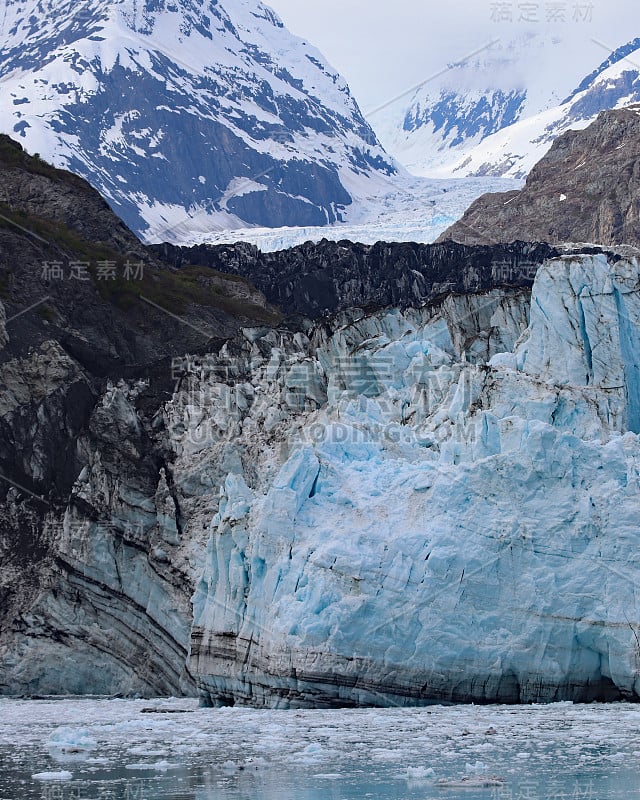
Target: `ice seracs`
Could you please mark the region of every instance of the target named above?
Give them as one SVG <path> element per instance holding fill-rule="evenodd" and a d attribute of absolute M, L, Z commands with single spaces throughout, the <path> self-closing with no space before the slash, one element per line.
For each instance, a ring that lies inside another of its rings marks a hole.
<path fill-rule="evenodd" d="M 526 298 L 504 315 L 514 296 L 475 298 L 476 312 L 490 302 L 491 327 L 516 344 L 509 355 L 489 343 L 489 353 L 479 358 L 472 334 L 466 337 L 466 354 L 456 333 L 456 317 L 442 311 L 390 312 L 348 321 L 324 339 L 320 332 L 269 348 L 255 341 L 251 383 L 263 386 L 258 403 L 230 399 L 233 424 L 218 436 L 241 457 L 224 484 L 219 513 L 212 520 L 205 568 L 194 602 L 191 668 L 209 701 L 284 706 L 414 703 L 448 700 L 533 701 L 633 697 L 640 693 L 635 588 L 640 456 L 637 434 L 639 259 L 596 255 L 551 259 L 539 270 L 532 294 L 530 320 Z M 247 383 L 235 386 L 243 399 L 250 395 Z M 174 414 L 184 401 L 174 398 Z"/>

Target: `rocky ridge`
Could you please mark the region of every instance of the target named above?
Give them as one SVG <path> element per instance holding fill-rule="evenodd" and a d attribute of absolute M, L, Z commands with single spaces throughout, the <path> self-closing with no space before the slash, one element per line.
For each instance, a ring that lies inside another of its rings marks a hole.
<path fill-rule="evenodd" d="M 374 245 L 364 245 L 347 241 L 335 242 L 325 240 L 317 244 L 309 243 L 283 251 L 263 253 L 251 244 L 181 247 L 166 244 L 151 248 L 172 265 L 193 264 L 211 267 L 249 279 L 264 293 L 268 300 L 289 314 L 303 314 L 313 318 L 357 307 L 383 308 L 389 306 L 404 308 L 431 302 L 451 293 L 469 293 L 485 291 L 498 287 L 530 288 L 537 270 L 545 259 L 559 254 L 559 250 L 540 243 L 518 242 L 507 245 L 462 246 L 448 242 L 436 245 L 380 242 Z"/>
<path fill-rule="evenodd" d="M 525 187 L 519 191 L 484 195 L 472 204 L 461 219 L 439 237 L 439 243 L 451 240 L 467 244 L 486 244 L 519 240 L 548 242 L 555 245 L 567 242 L 591 242 L 607 245 L 629 244 L 640 245 L 640 106 L 602 112 L 589 127 L 581 131 L 568 131 L 555 140 L 549 151 L 535 166 L 528 175 Z"/>

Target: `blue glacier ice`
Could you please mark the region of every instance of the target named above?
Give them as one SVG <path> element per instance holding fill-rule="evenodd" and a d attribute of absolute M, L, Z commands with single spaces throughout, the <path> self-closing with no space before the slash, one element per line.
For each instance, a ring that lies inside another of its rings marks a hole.
<path fill-rule="evenodd" d="M 171 458 L 142 485 L 110 478 L 108 449 L 87 449 L 87 463 L 74 485 L 74 502 L 51 531 L 69 571 L 52 569 L 11 642 L 0 645 L 2 691 L 25 693 L 179 694 L 199 690 L 205 703 L 278 707 L 421 704 L 437 701 L 533 701 L 637 698 L 640 694 L 640 616 L 638 612 L 640 361 L 639 256 L 629 249 L 607 254 L 592 248 L 548 261 L 539 271 L 532 291 L 513 289 L 447 297 L 422 309 L 349 310 L 317 323 L 247 329 L 217 352 L 188 358 L 180 385 L 157 420 Z M 137 387 L 123 382 L 108 386 L 91 419 L 106 438 L 126 440 L 139 470 Z M 54 391 L 74 367 L 55 344 L 38 357 L 56 363 L 42 391 Z M 100 520 L 81 513 L 92 502 L 100 504 Z M 16 399 L 7 394 L 5 412 Z"/>
<path fill-rule="evenodd" d="M 277 707 L 412 704 L 460 700 L 513 702 L 629 698 L 640 696 L 640 618 L 637 587 L 640 535 L 639 262 L 634 253 L 613 258 L 599 253 L 555 258 L 539 269 L 532 294 L 501 292 L 450 298 L 432 309 L 345 314 L 333 324 L 280 340 L 274 332 L 246 331 L 246 349 L 252 377 L 230 394 L 214 377 L 193 376 L 191 390 L 207 387 L 205 404 L 175 397 L 168 414 L 184 423 L 180 458 L 201 470 L 214 470 L 233 451 L 233 465 L 223 482 L 219 511 L 209 519 L 206 558 L 195 596 L 190 667 L 206 700 L 215 704 L 244 703 Z M 224 407 L 230 422 L 205 446 L 188 431 L 218 418 Z"/>

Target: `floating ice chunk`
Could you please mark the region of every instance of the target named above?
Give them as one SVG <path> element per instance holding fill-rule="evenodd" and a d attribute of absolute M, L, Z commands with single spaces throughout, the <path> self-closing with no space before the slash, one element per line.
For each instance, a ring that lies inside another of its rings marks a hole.
<path fill-rule="evenodd" d="M 165 760 L 161 760 L 156 762 L 140 762 L 127 764 L 125 768 L 131 770 L 150 770 L 165 771 L 176 768 L 178 766 Z"/>
<path fill-rule="evenodd" d="M 318 743 L 312 743 L 303 748 L 302 754 L 309 755 L 313 755 L 321 753 L 323 749 L 322 745 Z"/>
<path fill-rule="evenodd" d="M 504 778 L 496 776 L 478 776 L 475 775 L 458 778 L 443 778 L 436 781 L 435 785 L 439 787 L 448 788 L 485 788 L 501 786 L 506 782 Z"/>
<path fill-rule="evenodd" d="M 467 763 L 465 767 L 467 774 L 480 775 L 486 773 L 487 768 L 484 762 L 477 760 L 475 764 L 471 764 Z"/>
<path fill-rule="evenodd" d="M 33 780 L 44 781 L 67 781 L 72 779 L 72 773 L 65 770 L 63 771 L 55 771 L 35 773 L 31 776 Z"/>
<path fill-rule="evenodd" d="M 152 746 L 139 745 L 127 749 L 126 753 L 133 755 L 139 756 L 156 757 L 166 756 L 168 751 L 150 747 Z"/>
<path fill-rule="evenodd" d="M 411 780 L 422 780 L 428 778 L 434 777 L 435 775 L 433 768 L 420 766 L 414 767 L 409 766 L 407 769 L 407 778 Z"/>
<path fill-rule="evenodd" d="M 260 769 L 268 766 L 267 760 L 262 757 L 252 757 L 245 760 L 245 767 L 248 769 Z"/>
<path fill-rule="evenodd" d="M 50 750 L 67 755 L 79 754 L 89 752 L 97 747 L 97 742 L 89 733 L 86 729 L 81 729 L 66 727 L 62 727 L 55 730 L 48 739 L 48 746 Z"/>

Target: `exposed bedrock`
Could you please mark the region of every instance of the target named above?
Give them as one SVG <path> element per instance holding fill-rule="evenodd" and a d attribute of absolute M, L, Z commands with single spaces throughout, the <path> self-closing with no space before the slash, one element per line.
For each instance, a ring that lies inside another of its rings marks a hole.
<path fill-rule="evenodd" d="M 248 278 L 266 295 L 267 299 L 289 314 L 303 314 L 313 318 L 355 307 L 412 307 L 437 300 L 450 293 L 475 293 L 501 287 L 530 288 L 537 270 L 545 260 L 560 253 L 546 244 L 523 242 L 501 245 L 466 246 L 452 242 L 430 245 L 410 243 L 379 243 L 372 245 L 324 240 L 318 244 L 308 243 L 283 251 L 263 253 L 252 245 L 176 247 L 166 244 L 149 248 L 175 266 L 194 264 L 211 267 Z"/>
<path fill-rule="evenodd" d="M 566 242 L 590 242 L 605 245 L 640 245 L 639 199 L 640 175 L 640 107 L 634 105 L 627 108 L 602 111 L 594 122 L 583 130 L 568 130 L 556 139 L 549 150 L 530 172 L 524 188 L 519 191 L 486 194 L 474 201 L 465 214 L 439 237 L 439 242 L 454 241 L 471 245 L 528 240 L 542 241 L 557 245 Z"/>

